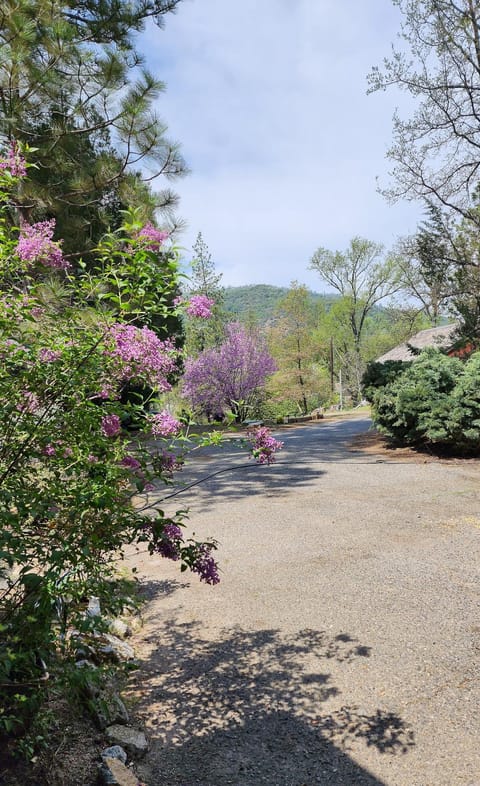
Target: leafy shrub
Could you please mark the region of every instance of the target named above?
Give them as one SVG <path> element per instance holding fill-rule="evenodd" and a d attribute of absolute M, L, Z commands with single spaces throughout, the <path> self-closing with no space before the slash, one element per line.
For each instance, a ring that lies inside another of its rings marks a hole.
<path fill-rule="evenodd" d="M 73 629 L 85 632 L 91 623 L 84 613 L 87 597 L 111 595 L 108 585 L 118 570 L 118 560 L 126 544 L 144 544 L 149 552 L 177 561 L 181 570 L 190 569 L 209 585 L 219 582 L 214 541 L 199 542 L 185 534 L 186 511 L 164 512 L 160 493 L 196 442 L 181 434 L 182 424 L 168 412 L 162 399 L 178 373 L 180 353 L 167 326 L 180 307 L 174 304 L 178 273 L 178 252 L 173 248 L 164 249 L 165 234 L 150 225 L 142 228 L 131 216 L 99 246 L 97 264 L 73 270 L 54 234 L 54 222 L 23 223 L 20 231 L 8 223 L 8 216 L 15 213 L 14 191 L 27 169 L 11 156 L 0 163 L 0 253 L 0 733 L 20 733 L 34 717 L 42 698 L 46 673 L 58 675 L 61 665 L 71 654 L 68 642 Z M 252 444 L 249 451 L 260 460 L 272 447 L 268 442 L 263 447 Z M 142 429 L 133 436 L 122 425 L 129 422 Z M 153 414 L 147 409 L 154 399 L 157 405 Z M 142 394 L 123 396 L 137 387 Z"/>
<path fill-rule="evenodd" d="M 427 442 L 450 442 L 450 430 L 449 419 L 453 403 L 452 394 L 459 377 L 462 373 L 462 362 L 456 358 L 450 358 L 436 349 L 428 349 L 421 353 L 418 360 L 413 363 L 391 382 L 378 389 L 373 398 L 373 413 L 374 421 L 379 430 L 397 443 L 408 444 Z"/>
<path fill-rule="evenodd" d="M 377 391 L 393 382 L 397 377 L 411 365 L 411 361 L 399 361 L 392 360 L 382 363 L 373 361 L 368 364 L 362 378 L 362 386 L 364 398 L 368 401 L 372 402 Z"/>
<path fill-rule="evenodd" d="M 453 391 L 451 399 L 451 408 L 448 419 L 450 443 L 461 450 L 477 452 L 480 447 L 480 352 L 475 352 L 463 366 L 462 373 Z"/>

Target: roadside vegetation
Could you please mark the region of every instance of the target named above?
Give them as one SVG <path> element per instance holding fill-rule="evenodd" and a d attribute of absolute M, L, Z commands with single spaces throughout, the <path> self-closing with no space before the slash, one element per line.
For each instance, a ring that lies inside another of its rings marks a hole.
<path fill-rule="evenodd" d="M 279 292 L 272 287 L 246 288 L 242 302 L 224 288 L 205 240 L 199 233 L 185 278 L 176 238 L 182 226 L 171 182 L 188 172 L 177 143 L 171 141 L 153 106 L 165 86 L 145 68 L 134 37 L 152 17 L 160 27 L 182 0 L 71 2 L 20 0 L 2 8 L 0 82 L 0 468 L 0 742 L 5 750 L 34 760 L 39 745 L 48 745 L 49 721 L 44 712 L 46 695 L 57 689 L 78 703 L 92 674 L 75 668 L 81 643 L 104 632 L 98 615 L 86 613 L 92 598 L 100 598 L 105 613 L 117 614 L 130 600 L 117 573 L 126 544 L 171 559 L 209 585 L 219 581 L 215 542 L 189 536 L 186 511 L 164 512 L 164 496 L 196 446 L 221 441 L 221 432 L 193 438 L 191 424 L 272 421 L 325 409 L 360 405 L 367 397 L 379 430 L 398 444 L 433 445 L 465 454 L 478 454 L 480 439 L 480 191 L 478 183 L 478 112 L 480 10 L 470 2 L 393 0 L 402 13 L 404 45 L 410 48 L 413 62 L 398 54 L 370 76 L 373 91 L 397 85 L 418 97 L 419 108 L 410 121 L 394 120 L 394 183 L 389 196 L 422 199 L 426 218 L 413 236 L 400 238 L 392 250 L 354 234 L 346 249 L 313 248 L 309 265 L 330 294 L 314 295 L 298 280 Z M 454 357 L 433 349 L 404 364 L 374 364 L 377 358 L 421 329 L 455 320 Z M 281 445 L 263 426 L 251 430 L 245 447 L 259 464 L 270 464 Z M 436 172 L 432 155 L 440 149 L 444 166 Z M 157 177 L 164 187 L 154 192 L 149 183 Z M 412 67 L 422 64 L 422 79 Z"/>

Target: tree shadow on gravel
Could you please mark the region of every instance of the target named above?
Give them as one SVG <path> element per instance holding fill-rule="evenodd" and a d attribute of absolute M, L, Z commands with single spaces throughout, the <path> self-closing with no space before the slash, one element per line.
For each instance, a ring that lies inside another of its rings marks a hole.
<path fill-rule="evenodd" d="M 197 509 L 201 510 L 204 503 L 208 509 L 213 498 L 228 503 L 258 494 L 276 497 L 294 493 L 300 488 L 314 487 L 321 476 L 332 470 L 331 465 L 336 463 L 355 462 L 356 458 L 362 459 L 361 453 L 352 453 L 350 446 L 353 433 L 345 428 L 352 425 L 361 430 L 367 430 L 370 420 L 363 420 L 352 424 L 344 423 L 312 424 L 308 426 L 284 431 L 271 429 L 276 438 L 284 442 L 284 449 L 277 454 L 275 463 L 270 466 L 260 466 L 248 458 L 239 438 L 227 443 L 223 448 L 205 447 L 193 453 L 188 459 L 184 470 L 176 475 L 175 486 L 169 490 L 162 486 L 158 490 L 159 500 L 168 500 L 168 504 L 185 499 L 187 504 L 193 495 Z"/>
<path fill-rule="evenodd" d="M 370 649 L 344 632 L 332 637 L 321 631 L 304 630 L 292 635 L 285 635 L 276 630 L 247 631 L 237 628 L 222 630 L 215 640 L 206 639 L 197 623 L 182 624 L 171 618 L 162 624 L 145 641 L 152 654 L 133 678 L 131 689 L 136 699 L 136 710 L 146 724 L 151 740 L 151 749 L 140 769 L 140 775 L 149 783 L 165 786 L 259 786 L 312 786 L 317 783 L 332 786 L 385 786 L 379 780 L 353 761 L 348 751 L 367 745 L 386 755 L 405 754 L 414 743 L 413 733 L 397 715 L 378 708 L 366 709 L 345 705 L 339 700 L 340 692 L 332 682 L 329 667 L 352 669 L 353 662 L 370 657 Z M 337 709 L 328 711 L 324 705 L 332 698 Z"/>

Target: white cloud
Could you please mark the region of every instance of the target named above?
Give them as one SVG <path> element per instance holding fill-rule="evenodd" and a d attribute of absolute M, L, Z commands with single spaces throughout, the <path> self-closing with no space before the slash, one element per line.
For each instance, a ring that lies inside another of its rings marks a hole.
<path fill-rule="evenodd" d="M 356 233 L 391 245 L 395 236 L 414 230 L 420 208 L 408 205 L 389 207 L 376 192 L 376 175 L 385 176 L 387 168 L 384 156 L 390 137 L 395 95 L 366 95 L 366 75 L 373 65 L 381 62 L 398 27 L 398 13 L 384 0 L 295 0 L 245 0 L 235 3 L 218 0 L 186 0 L 163 32 L 150 27 L 143 40 L 147 64 L 169 87 L 159 102 L 159 113 L 165 117 L 173 137 L 179 139 L 193 174 L 176 186 L 182 198 L 180 213 L 190 222 L 183 244 L 190 247 L 200 229 L 226 284 L 265 283 L 286 285 L 293 277 L 315 288 L 322 288 L 315 274 L 307 271 L 308 261 L 318 245 L 342 249 Z"/>

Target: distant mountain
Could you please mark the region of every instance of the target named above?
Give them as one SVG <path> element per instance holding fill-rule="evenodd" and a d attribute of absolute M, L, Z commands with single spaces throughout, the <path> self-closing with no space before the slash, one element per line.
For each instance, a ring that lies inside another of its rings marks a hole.
<path fill-rule="evenodd" d="M 279 287 L 261 284 L 235 287 L 225 287 L 224 292 L 224 303 L 226 311 L 231 314 L 233 319 L 237 318 L 241 320 L 251 318 L 261 323 L 268 322 L 272 317 L 278 303 L 290 290 L 286 287 Z M 311 292 L 312 302 L 322 301 L 328 309 L 339 296 L 332 294 L 323 294 Z"/>

